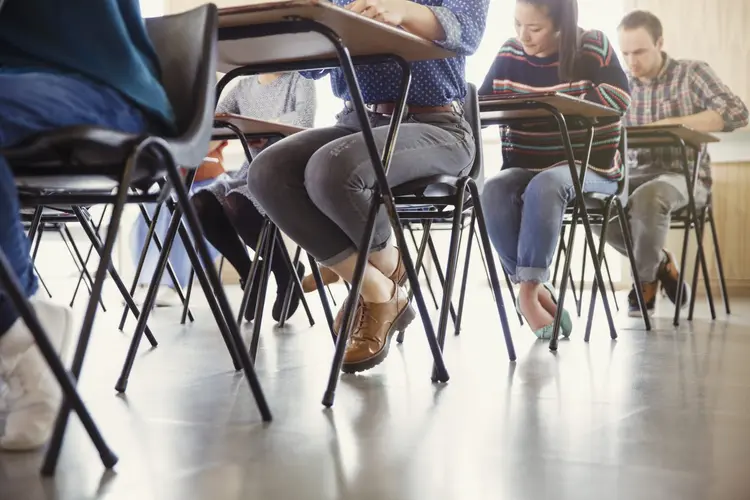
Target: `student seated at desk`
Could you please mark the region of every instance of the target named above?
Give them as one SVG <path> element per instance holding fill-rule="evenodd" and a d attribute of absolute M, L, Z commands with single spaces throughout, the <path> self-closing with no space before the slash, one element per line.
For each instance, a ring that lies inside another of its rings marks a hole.
<path fill-rule="evenodd" d="M 351 281 L 364 230 L 376 182 L 375 175 L 342 72 L 336 69 L 307 74 L 317 78 L 330 74 L 334 94 L 346 102 L 335 127 L 315 129 L 296 134 L 263 151 L 251 165 L 249 176 L 250 191 L 277 226 L 317 259 L 347 281 Z M 455 58 L 413 63 L 411 88 L 407 100 L 408 108 L 396 142 L 388 174 L 389 183 L 394 186 L 413 180 L 437 174 L 459 175 L 468 171 L 475 153 L 471 128 L 464 118 L 462 103 L 466 95 L 465 56 L 477 50 L 485 27 L 488 4 L 486 0 L 357 0 L 346 6 L 352 11 L 403 29 L 437 43 L 459 55 Z M 405 330 L 416 315 L 402 286 L 407 278 L 399 251 L 391 242 L 391 225 L 383 208 L 378 215 L 350 343 L 347 347 L 343 367 L 345 372 L 358 372 L 372 368 L 385 359 L 393 332 Z M 378 147 L 382 149 L 399 92 L 401 70 L 390 64 L 356 68 L 364 100 L 370 107 L 370 120 Z M 336 5 L 346 5 L 347 0 L 335 0 Z M 341 311 L 336 324 L 341 323 Z"/>
<path fill-rule="evenodd" d="M 620 46 L 630 73 L 632 104 L 625 118 L 625 126 L 653 124 L 682 125 L 704 132 L 730 131 L 748 124 L 748 110 L 743 102 L 720 80 L 705 62 L 672 59 L 663 50 L 662 25 L 658 18 L 649 12 L 635 11 L 625 16 L 620 25 Z M 656 148 L 631 151 L 628 157 L 630 179 L 628 209 L 635 256 L 647 310 L 652 314 L 659 285 L 674 304 L 676 300 L 679 280 L 679 266 L 673 254 L 665 248 L 670 225 L 671 214 L 686 207 L 689 199 L 679 148 Z M 707 202 L 711 185 L 710 157 L 704 149 L 700 164 L 699 181 L 695 187 L 695 200 L 698 209 Z M 607 242 L 625 255 L 624 241 L 618 224 L 615 220 L 608 231 Z M 630 316 L 641 316 L 634 288 L 628 298 Z M 683 287 L 682 306 L 688 304 L 690 291 L 686 282 Z M 692 172 L 695 157 L 692 151 L 688 156 Z"/>
<path fill-rule="evenodd" d="M 205 237 L 232 265 L 239 275 L 244 290 L 252 262 L 246 252 L 246 246 L 255 249 L 265 218 L 256 206 L 249 189 L 247 179 L 250 163 L 245 161 L 240 170 L 219 176 L 212 184 L 193 195 L 192 202 L 201 221 Z M 297 73 L 273 73 L 243 78 L 219 103 L 216 113 L 229 113 L 307 128 L 313 127 L 315 115 L 315 87 L 313 81 L 303 78 Z M 271 261 L 272 271 L 277 284 L 277 293 L 272 312 L 273 319 L 279 321 L 282 312 L 283 303 L 290 281 L 289 270 L 284 259 L 282 247 L 277 244 Z M 255 312 L 254 306 L 259 290 L 261 273 L 259 271 L 252 286 L 251 305 L 245 312 L 246 319 L 252 322 Z M 277 141 L 262 139 L 250 143 L 253 156 L 257 156 L 261 151 Z M 295 292 L 290 303 L 289 316 L 295 313 L 301 298 Z M 217 146 L 212 154 L 220 156 L 225 143 Z M 299 263 L 298 274 L 304 276 L 304 265 Z"/>
<path fill-rule="evenodd" d="M 521 283 L 517 306 L 538 338 L 552 338 L 553 319 L 556 313 L 556 294 L 548 282 L 549 270 L 561 229 L 561 223 L 566 208 L 575 196 L 571 175 L 559 131 L 555 124 L 543 123 L 536 125 L 506 126 L 501 129 L 504 167 L 501 173 L 486 183 L 482 196 L 489 234 L 505 269 L 514 283 Z M 514 20 L 518 36 L 503 45 L 480 90 L 481 94 L 527 93 L 537 91 L 557 91 L 625 112 L 629 104 L 627 80 L 609 40 L 601 31 L 582 31 L 577 24 L 577 0 L 517 0 Z M 622 164 L 617 150 L 621 133 L 620 119 L 600 121 L 595 130 L 593 147 L 583 191 L 610 194 L 616 193 L 618 179 L 622 178 Z M 578 162 L 585 157 L 586 129 L 572 127 L 570 134 Z M 563 312 L 562 335 L 569 336 L 572 328 L 569 314 Z"/>
<path fill-rule="evenodd" d="M 11 147 L 37 134 L 72 125 L 93 125 L 133 133 L 170 130 L 173 116 L 167 96 L 159 82 L 159 63 L 146 32 L 137 0 L 69 0 L 64 4 L 51 0 L 6 0 L 0 10 L 0 148 Z M 43 445 L 49 438 L 61 398 L 60 389 L 35 343 L 31 334 L 6 293 L 0 289 L 0 374 L 11 391 L 5 402 L 8 412 L 0 448 L 7 450 L 30 450 Z M 37 283 L 29 253 L 29 244 L 19 217 L 19 201 L 13 174 L 4 158 L 0 157 L 0 247 L 54 347 L 63 358 L 73 336 L 73 318 L 70 308 L 48 302 L 37 291 Z"/>

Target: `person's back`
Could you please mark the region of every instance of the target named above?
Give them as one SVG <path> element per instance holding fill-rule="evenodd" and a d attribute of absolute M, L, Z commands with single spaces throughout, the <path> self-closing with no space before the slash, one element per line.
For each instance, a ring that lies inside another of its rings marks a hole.
<path fill-rule="evenodd" d="M 171 121 L 172 114 L 167 97 L 158 80 L 158 61 L 148 38 L 137 1 L 133 0 L 31 0 L 7 0 L 0 11 L 0 73 L 25 72 L 32 70 L 84 76 L 117 90 L 150 114 L 167 122 Z"/>
<path fill-rule="evenodd" d="M 0 11 L 0 149 L 12 146 L 35 135 L 66 126 L 90 125 L 138 134 L 152 128 L 169 127 L 173 116 L 166 95 L 159 82 L 157 60 L 147 36 L 137 0 L 6 0 Z M 5 404 L 9 411 L 0 448 L 12 450 L 30 450 L 43 445 L 49 437 L 61 396 L 59 388 L 8 295 L 0 287 L 0 377 L 7 382 L 13 378 L 20 389 Z M 0 156 L 0 248 L 17 278 L 56 350 L 64 356 L 72 335 L 72 311 L 36 297 L 37 281 L 29 255 L 29 244 L 19 217 L 19 202 L 13 175 L 5 159 Z"/>

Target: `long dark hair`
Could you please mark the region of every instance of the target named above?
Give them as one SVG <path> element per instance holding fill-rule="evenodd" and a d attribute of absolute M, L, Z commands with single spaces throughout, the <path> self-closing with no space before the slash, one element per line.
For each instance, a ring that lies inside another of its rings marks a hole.
<path fill-rule="evenodd" d="M 580 42 L 580 31 L 578 25 L 578 0 L 517 0 L 546 10 L 559 34 L 559 76 L 562 81 L 572 82 L 577 78 L 577 66 Z"/>

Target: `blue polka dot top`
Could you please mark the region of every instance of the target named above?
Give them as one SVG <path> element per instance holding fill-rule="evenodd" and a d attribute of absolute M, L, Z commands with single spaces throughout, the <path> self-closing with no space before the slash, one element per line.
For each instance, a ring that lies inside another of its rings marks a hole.
<path fill-rule="evenodd" d="M 449 59 L 415 62 L 411 64 L 412 78 L 407 104 L 417 106 L 438 106 L 447 104 L 455 100 L 463 101 L 466 93 L 465 70 L 465 56 L 473 54 L 477 50 L 485 29 L 489 0 L 414 0 L 419 4 L 429 7 L 441 24 L 446 35 L 445 40 L 436 43 L 446 49 L 455 52 L 459 56 Z M 400 70 L 396 64 L 380 64 L 376 65 L 357 67 L 356 71 L 365 104 L 394 103 L 399 96 Z M 342 99 L 350 101 L 350 95 L 342 71 L 338 69 L 320 71 L 303 72 L 306 77 L 318 79 L 330 73 L 333 94 Z M 332 0 L 335 5 L 346 6 L 352 0 Z"/>

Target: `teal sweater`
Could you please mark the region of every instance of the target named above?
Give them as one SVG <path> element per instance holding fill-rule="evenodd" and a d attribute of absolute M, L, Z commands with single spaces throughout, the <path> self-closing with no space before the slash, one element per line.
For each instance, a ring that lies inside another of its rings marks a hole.
<path fill-rule="evenodd" d="M 157 57 L 146 32 L 138 0 L 6 0 L 0 11 L 0 73 L 27 69 L 79 74 L 116 89 L 149 114 L 169 125 L 174 121 L 172 110 L 166 94 L 159 81 L 159 66 Z"/>

